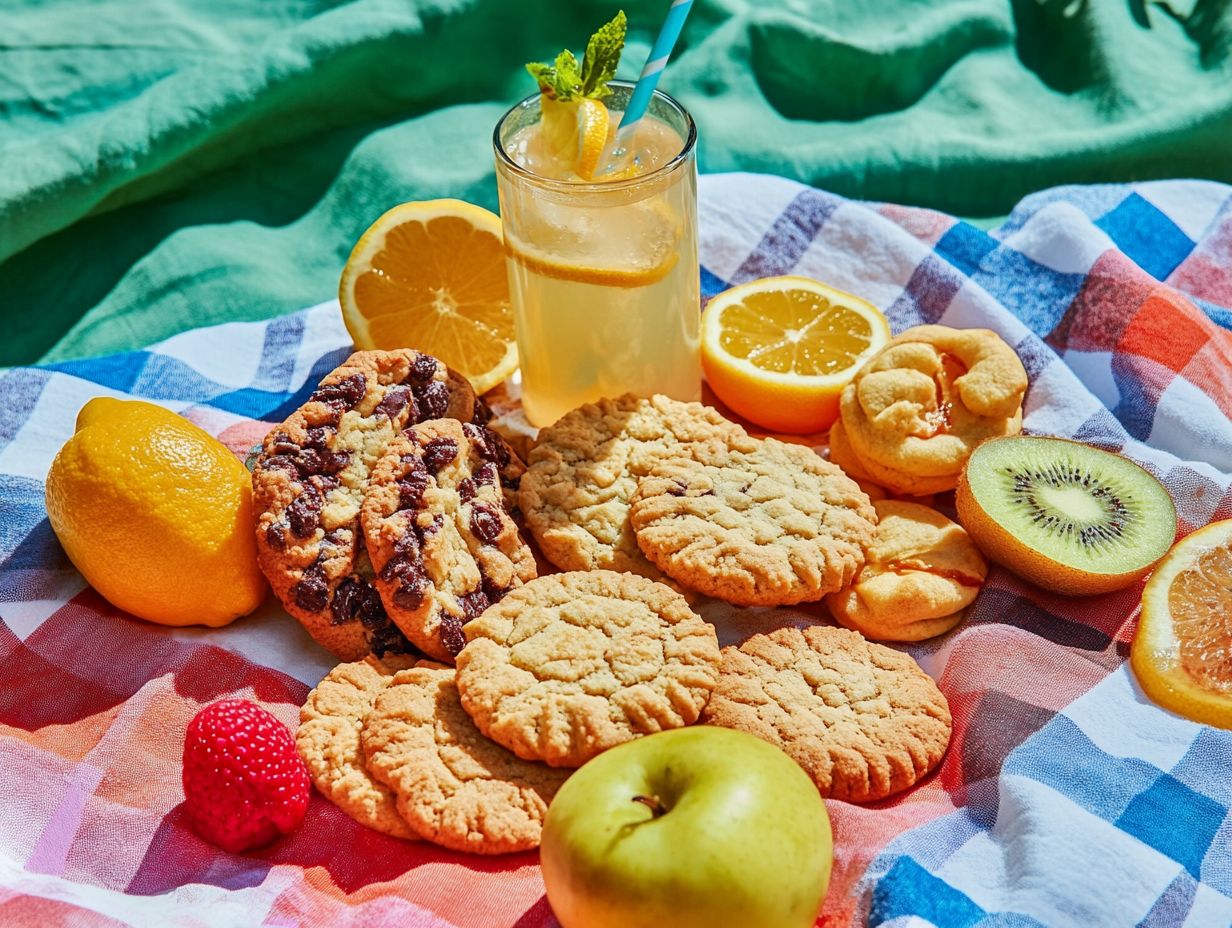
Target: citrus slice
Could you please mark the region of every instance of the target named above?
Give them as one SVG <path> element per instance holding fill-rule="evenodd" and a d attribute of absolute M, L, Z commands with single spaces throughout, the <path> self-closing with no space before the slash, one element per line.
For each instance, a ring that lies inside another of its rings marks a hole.
<path fill-rule="evenodd" d="M 1146 695 L 1163 707 L 1198 722 L 1232 729 L 1232 519 L 1209 524 L 1176 544 L 1155 569 L 1143 592 L 1141 616 L 1131 650 L 1131 666 Z"/>
<path fill-rule="evenodd" d="M 599 166 L 600 159 L 608 143 L 610 123 L 607 107 L 600 101 L 586 98 L 579 102 L 577 117 L 577 156 L 576 169 L 579 176 L 585 179 L 592 179 Z"/>
<path fill-rule="evenodd" d="M 701 353 L 706 378 L 715 394 L 736 413 L 772 431 L 802 434 L 826 430 L 837 418 L 840 393 L 861 366 L 888 342 L 891 330 L 883 314 L 869 302 L 811 279 L 793 275 L 756 280 L 724 291 L 711 300 L 703 313 Z"/>
<path fill-rule="evenodd" d="M 386 212 L 363 234 L 350 255 L 341 278 L 339 296 L 345 325 L 358 349 L 415 348 L 434 355 L 469 379 L 477 393 L 487 392 L 509 376 L 518 366 L 500 218 L 483 208 L 453 198 L 400 204 Z"/>

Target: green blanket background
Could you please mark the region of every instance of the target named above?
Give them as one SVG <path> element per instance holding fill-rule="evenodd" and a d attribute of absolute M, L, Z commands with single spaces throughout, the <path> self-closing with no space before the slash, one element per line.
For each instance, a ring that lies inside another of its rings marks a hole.
<path fill-rule="evenodd" d="M 504 107 L 534 89 L 521 64 L 574 46 L 615 10 L 618 0 L 69 0 L 0 1 L 0 365 L 66 358 L 134 348 L 194 326 L 265 317 L 328 299 L 353 241 L 385 208 L 407 199 L 454 195 L 495 208 L 490 132 Z M 845 195 L 929 206 L 970 217 L 997 216 L 1032 190 L 1063 183 L 1194 176 L 1232 181 L 1232 5 L 1226 0 L 1157 3 L 1134 0 L 698 0 L 662 86 L 683 101 L 699 122 L 701 169 L 777 172 Z M 633 35 L 621 76 L 636 75 L 668 2 L 625 0 Z"/>

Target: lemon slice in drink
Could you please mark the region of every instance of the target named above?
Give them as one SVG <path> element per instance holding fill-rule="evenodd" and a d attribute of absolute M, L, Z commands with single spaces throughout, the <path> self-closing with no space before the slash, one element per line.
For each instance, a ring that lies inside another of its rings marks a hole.
<path fill-rule="evenodd" d="M 571 172 L 584 180 L 593 179 L 610 137 L 611 121 L 606 106 L 598 99 L 576 98 L 563 102 L 545 94 L 541 98 L 541 138 L 548 152 Z"/>
<path fill-rule="evenodd" d="M 1194 532 L 1175 545 L 1156 568 L 1143 591 L 1141 615 L 1131 650 L 1131 666 L 1142 688 L 1151 699 L 1163 707 L 1196 721 L 1232 729 L 1232 520 L 1222 520 Z"/>
<path fill-rule="evenodd" d="M 500 219 L 489 211 L 455 199 L 403 203 L 382 215 L 360 238 L 343 269 L 339 295 L 344 322 L 358 349 L 412 347 L 434 355 L 468 378 L 479 394 L 491 389 L 515 372 L 518 362 Z"/>
<path fill-rule="evenodd" d="M 812 279 L 794 276 L 765 278 L 735 287 L 712 298 L 702 317 L 702 358 L 706 379 L 717 396 L 736 413 L 772 431 L 803 434 L 825 430 L 837 419 L 839 395 L 861 366 L 890 340 L 890 328 L 883 314 L 869 302 Z"/>

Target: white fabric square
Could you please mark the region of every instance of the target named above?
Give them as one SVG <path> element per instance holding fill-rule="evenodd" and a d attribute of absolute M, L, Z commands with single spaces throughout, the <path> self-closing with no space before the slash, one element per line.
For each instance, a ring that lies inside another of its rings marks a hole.
<path fill-rule="evenodd" d="M 996 823 L 991 832 L 968 842 L 935 873 L 989 912 L 1008 911 L 1031 916 L 1046 925 L 1137 925 L 1180 871 L 1180 865 L 1076 804 L 1052 788 L 1027 777 L 1003 774 L 999 779 L 1000 799 Z"/>
<path fill-rule="evenodd" d="M 207 378 L 223 385 L 239 388 L 248 386 L 255 378 L 262 359 L 266 322 L 234 322 L 188 331 L 172 337 L 151 347 L 150 351 L 180 360 Z"/>
<path fill-rule="evenodd" d="M 702 264 L 713 273 L 725 281 L 731 278 L 791 201 L 807 188 L 784 178 L 735 172 L 699 176 L 698 209 L 699 246 Z"/>
<path fill-rule="evenodd" d="M 1063 202 L 1057 202 L 1048 205 L 1030 217 L 1026 223 L 1004 240 L 1004 245 L 1014 249 L 1036 262 L 1057 272 L 1086 274 L 1097 259 L 1105 252 L 1115 247 L 1112 241 L 1102 230 L 1091 224 L 1089 218 L 1073 205 Z"/>
<path fill-rule="evenodd" d="M 1103 680 L 1064 709 L 1062 714 L 1073 722 L 1101 750 L 1113 757 L 1142 759 L 1164 772 L 1171 769 L 1181 760 L 1200 731 L 1201 726 L 1161 709 L 1147 698 L 1131 675 L 1129 664 L 1125 663 Z"/>
<path fill-rule="evenodd" d="M 1167 216 L 1185 235 L 1195 242 L 1200 240 L 1228 196 L 1227 186 L 1215 182 L 1196 180 L 1172 180 L 1136 184 L 1134 190 Z"/>

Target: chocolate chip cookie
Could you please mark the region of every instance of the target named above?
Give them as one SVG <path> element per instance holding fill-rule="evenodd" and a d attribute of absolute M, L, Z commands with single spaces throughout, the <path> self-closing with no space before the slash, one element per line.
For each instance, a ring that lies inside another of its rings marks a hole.
<path fill-rule="evenodd" d="M 642 553 L 670 577 L 693 590 L 742 606 L 786 605 L 815 600 L 846 585 L 864 562 L 863 548 L 872 540 L 877 517 L 869 500 L 852 479 L 807 447 L 766 438 L 745 452 L 714 445 L 696 449 L 691 457 L 662 463 L 640 481 L 628 512 Z"/>
<path fill-rule="evenodd" d="M 361 515 L 367 546 L 376 574 L 375 583 L 390 617 L 418 648 L 441 661 L 452 662 L 464 645 L 463 626 L 510 591 L 536 576 L 534 557 L 507 511 L 505 494 L 513 495 L 524 468 L 503 440 L 487 427 L 441 418 L 416 425 L 393 437 L 371 475 Z"/>
<path fill-rule="evenodd" d="M 477 409 L 475 394 L 467 382 L 437 359 L 410 349 L 356 352 L 322 380 L 307 402 L 268 434 L 252 474 L 259 563 L 280 601 L 317 641 L 344 661 L 354 661 L 367 654 L 406 651 L 410 645 L 388 617 L 372 581 L 374 575 L 360 530 L 359 515 L 370 472 L 390 439 L 409 423 L 444 417 L 470 421 Z"/>
<path fill-rule="evenodd" d="M 719 653 L 715 629 L 691 611 L 684 597 L 667 586 L 633 574 L 600 570 L 559 574 L 536 579 L 515 590 L 463 629 L 468 642 L 457 658 L 458 686 L 463 704 L 481 731 L 522 758 L 575 768 L 606 749 L 646 734 L 694 723 L 707 700 L 718 675 Z"/>
<path fill-rule="evenodd" d="M 417 663 L 412 656 L 391 654 L 381 658 L 371 655 L 360 661 L 338 665 L 310 693 L 301 711 L 295 746 L 319 792 L 361 824 L 394 837 L 412 839 L 417 837 L 397 812 L 393 791 L 372 778 L 364 765 L 360 739 L 363 723 L 377 698 L 399 670 L 409 669 Z"/>
<path fill-rule="evenodd" d="M 368 770 L 395 793 L 398 811 L 414 832 L 427 840 L 455 850 L 484 854 L 499 854 L 537 848 L 548 805 L 569 772 L 523 760 L 483 736 L 460 705 L 454 669 L 423 665 L 398 674 L 378 697 L 365 723 L 362 740 Z"/>
<path fill-rule="evenodd" d="M 753 636 L 738 648 L 724 647 L 721 676 L 703 715 L 704 722 L 745 731 L 780 747 L 803 767 L 825 797 L 855 802 L 873 802 L 912 786 L 931 771 L 942 759 L 951 736 L 951 715 L 945 698 L 934 682 L 909 655 L 865 640 L 859 633 L 826 625 L 803 629 L 787 628 Z"/>
<path fill-rule="evenodd" d="M 519 491 L 519 501 L 529 529 L 544 555 L 561 570 L 612 569 L 660 579 L 664 576 L 641 552 L 628 518 L 628 508 L 639 479 L 664 460 L 692 457 L 700 447 L 751 449 L 754 441 L 743 429 L 702 404 L 677 402 L 659 394 L 648 400 L 631 394 L 579 407 L 541 431 Z"/>

